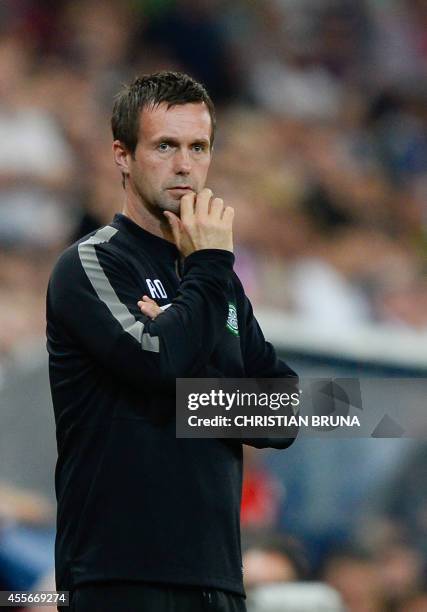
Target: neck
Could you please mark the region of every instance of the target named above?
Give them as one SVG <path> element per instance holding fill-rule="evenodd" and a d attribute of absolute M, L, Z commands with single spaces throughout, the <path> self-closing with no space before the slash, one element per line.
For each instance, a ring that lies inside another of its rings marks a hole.
<path fill-rule="evenodd" d="M 133 194 L 126 190 L 126 197 L 122 213 L 129 218 L 135 223 L 152 234 L 173 243 L 175 242 L 168 221 L 161 211 L 159 216 L 150 211 L 146 203 L 142 201 Z"/>

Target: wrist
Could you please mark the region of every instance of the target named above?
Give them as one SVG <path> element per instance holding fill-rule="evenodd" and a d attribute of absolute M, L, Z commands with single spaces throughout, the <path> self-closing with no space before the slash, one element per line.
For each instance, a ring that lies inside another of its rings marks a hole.
<path fill-rule="evenodd" d="M 234 255 L 231 251 L 224 249 L 200 249 L 193 252 L 186 257 L 185 256 L 184 262 L 183 275 L 192 267 L 199 264 L 205 264 L 208 266 L 207 270 L 210 274 L 221 268 L 232 271 L 235 259 Z"/>

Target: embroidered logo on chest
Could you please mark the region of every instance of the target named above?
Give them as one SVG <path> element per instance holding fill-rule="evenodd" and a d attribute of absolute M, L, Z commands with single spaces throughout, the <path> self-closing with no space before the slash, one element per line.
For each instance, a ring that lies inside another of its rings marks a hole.
<path fill-rule="evenodd" d="M 167 298 L 167 294 L 160 280 L 156 279 L 152 280 L 147 278 L 146 283 L 152 298 L 155 299 Z"/>
<path fill-rule="evenodd" d="M 228 317 L 226 325 L 226 328 L 234 335 L 239 337 L 238 321 L 236 305 L 230 302 L 228 305 L 229 306 Z"/>

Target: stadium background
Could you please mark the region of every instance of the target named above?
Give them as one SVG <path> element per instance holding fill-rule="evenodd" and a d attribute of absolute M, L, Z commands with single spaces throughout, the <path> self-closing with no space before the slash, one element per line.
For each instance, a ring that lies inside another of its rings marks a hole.
<path fill-rule="evenodd" d="M 112 163 L 109 123 L 113 95 L 122 84 L 137 74 L 165 68 L 187 71 L 206 85 L 218 108 L 218 133 L 209 186 L 236 209 L 236 267 L 269 339 L 303 376 L 423 377 L 427 371 L 427 287 L 425 279 L 427 244 L 427 3 L 423 0 L 233 0 L 104 0 L 1 0 L 0 11 L 0 587 L 24 590 L 51 583 L 54 518 L 53 474 L 55 443 L 44 347 L 44 297 L 49 272 L 58 253 L 73 240 L 109 220 L 122 206 L 120 178 Z M 420 440 L 394 439 L 348 440 L 300 439 L 288 452 L 248 452 L 242 518 L 245 537 L 248 585 L 263 584 L 275 577 L 284 583 L 299 578 L 326 582 L 339 590 L 351 612 L 427 611 L 426 561 L 427 545 L 427 445 Z"/>

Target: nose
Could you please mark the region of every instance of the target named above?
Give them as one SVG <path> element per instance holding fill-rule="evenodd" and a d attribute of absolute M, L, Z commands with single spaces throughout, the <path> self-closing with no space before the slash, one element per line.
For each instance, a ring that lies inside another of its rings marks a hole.
<path fill-rule="evenodd" d="M 191 170 L 191 161 L 190 154 L 187 150 L 183 149 L 177 149 L 176 153 L 174 157 L 174 170 L 176 174 L 183 175 L 188 175 Z"/>

